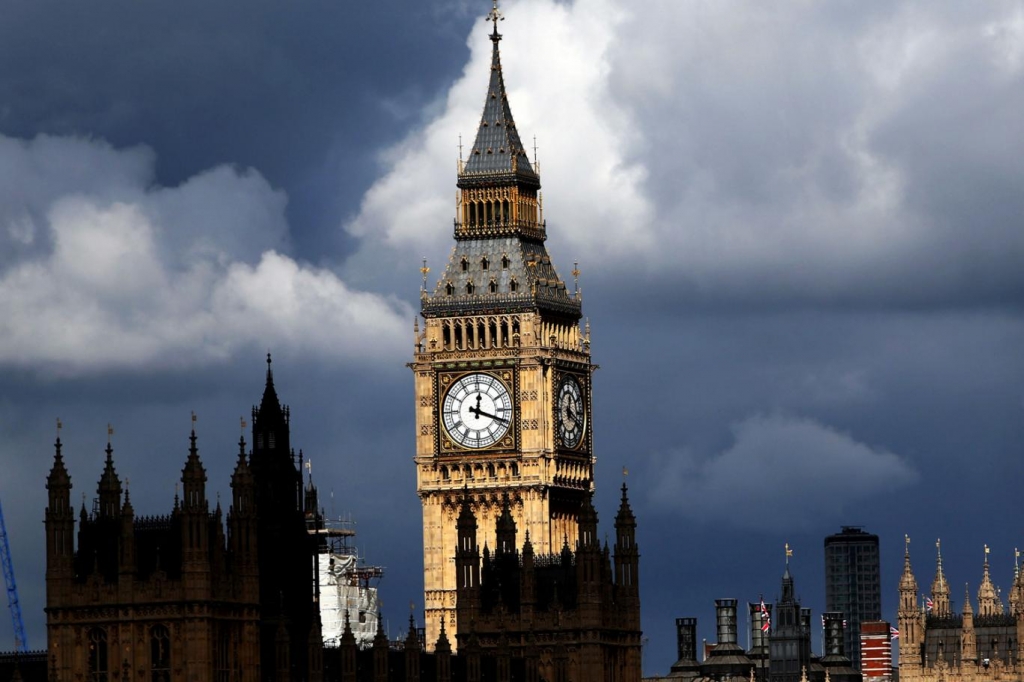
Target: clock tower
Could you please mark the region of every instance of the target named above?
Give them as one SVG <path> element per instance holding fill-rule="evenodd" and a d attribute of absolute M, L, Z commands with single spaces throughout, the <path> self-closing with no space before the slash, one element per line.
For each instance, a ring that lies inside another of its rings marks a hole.
<path fill-rule="evenodd" d="M 426 289 L 426 267 L 421 298 L 422 332 L 417 319 L 416 348 L 412 367 L 415 384 L 417 489 L 422 502 L 426 633 L 428 647 L 436 641 L 443 621 L 447 632 L 456 632 L 456 591 L 462 581 L 476 579 L 471 571 L 458 577 L 455 563 L 459 515 L 465 501 L 477 518 L 477 543 L 482 549 L 495 534 L 506 496 L 522 543 L 528 539 L 537 555 L 555 554 L 565 545 L 575 546 L 580 507 L 592 490 L 594 458 L 591 445 L 591 363 L 588 331 L 581 331 L 581 297 L 575 285 L 571 292 L 559 276 L 546 249 L 539 176 L 525 152 L 510 109 L 502 73 L 497 26 L 501 18 L 496 1 L 488 19 L 493 22 L 490 77 L 476 139 L 465 163 L 460 161 L 453 250 L 446 267 L 431 293 Z"/>

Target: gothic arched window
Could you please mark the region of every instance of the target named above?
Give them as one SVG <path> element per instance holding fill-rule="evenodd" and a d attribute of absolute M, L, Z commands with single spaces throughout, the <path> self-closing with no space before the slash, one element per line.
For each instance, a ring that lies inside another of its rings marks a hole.
<path fill-rule="evenodd" d="M 150 629 L 150 658 L 151 682 L 170 682 L 171 678 L 170 631 L 165 625 L 156 625 Z"/>
<path fill-rule="evenodd" d="M 108 682 L 108 658 L 107 635 L 105 629 L 96 627 L 88 631 L 88 679 L 94 682 Z"/>

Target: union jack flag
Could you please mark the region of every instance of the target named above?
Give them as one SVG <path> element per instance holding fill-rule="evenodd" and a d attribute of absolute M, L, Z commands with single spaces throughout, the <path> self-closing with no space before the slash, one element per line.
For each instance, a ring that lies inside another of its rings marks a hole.
<path fill-rule="evenodd" d="M 934 607 L 934 603 L 930 596 L 925 596 L 925 605 L 926 611 L 930 612 Z"/>
<path fill-rule="evenodd" d="M 890 635 L 891 639 L 895 639 L 899 637 L 899 630 L 895 627 L 890 626 Z"/>
<path fill-rule="evenodd" d="M 760 602 L 760 611 L 762 618 L 761 632 L 769 632 L 771 625 L 771 621 L 770 614 L 766 607 L 765 603 L 762 595 Z"/>

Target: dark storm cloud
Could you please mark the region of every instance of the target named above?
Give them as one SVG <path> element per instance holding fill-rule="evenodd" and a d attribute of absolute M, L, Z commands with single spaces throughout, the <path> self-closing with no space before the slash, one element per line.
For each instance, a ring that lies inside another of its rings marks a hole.
<path fill-rule="evenodd" d="M 943 535 L 951 573 L 976 581 L 978 536 L 1001 551 L 1021 544 L 1011 520 L 1020 514 L 1016 483 L 1024 474 L 1021 188 L 1024 17 L 1014 3 L 781 4 L 597 0 L 509 0 L 501 47 L 513 113 L 524 140 L 539 138 L 550 252 L 563 279 L 580 259 L 585 310 L 593 330 L 597 508 L 609 532 L 624 465 L 640 524 L 646 673 L 664 672 L 672 661 L 672 618 L 698 614 L 702 636 L 713 637 L 712 598 L 776 594 L 784 541 L 797 547 L 794 569 L 806 606 L 823 607 L 821 537 L 845 522 L 881 534 L 885 615 L 891 616 L 905 531 L 923 548 Z M 43 638 L 43 479 L 51 461 L 55 417 L 60 416 L 76 495 L 93 496 L 109 422 L 115 423 L 115 458 L 140 513 L 166 512 L 186 453 L 190 411 L 195 409 L 210 488 L 225 494 L 243 417 L 262 392 L 265 350 L 273 350 L 278 391 L 292 407 L 294 443 L 309 457 L 329 511 L 354 514 L 368 561 L 385 564 L 384 605 L 421 600 L 419 509 L 412 464 L 412 386 L 407 372 L 422 255 L 430 258 L 432 284 L 450 251 L 458 134 L 469 137 L 480 119 L 489 62 L 485 0 L 423 4 L 334 2 L 221 4 L 21 3 L 6 9 L 0 30 L 0 286 L 41 266 L 47 287 L 85 265 L 55 260 L 62 228 L 86 229 L 92 215 L 100 237 L 138 236 L 155 266 L 134 272 L 196 287 L 194 300 L 139 285 L 126 303 L 115 274 L 94 271 L 94 307 L 52 305 L 36 284 L 0 301 L 25 316 L 0 337 L 0 458 L 7 474 L 0 486 L 33 646 Z M 873 466 L 874 477 L 834 497 L 849 504 L 810 514 L 851 459 Z M 87 372 L 57 373 L 43 351 L 55 343 L 77 358 L 107 354 Z M 215 307 L 217 283 L 226 283 L 263 307 Z M 378 304 L 361 317 L 332 306 L 354 292 Z M 144 339 L 142 360 L 130 362 L 119 345 Z M 205 319 L 196 343 L 173 341 Z M 189 275 L 198 262 L 218 275 L 203 281 Z M 931 563 L 926 551 L 914 559 L 924 581 Z M 87 320 L 93 336 L 75 335 L 75 319 Z M 814 489 L 800 499 L 793 480 Z M 97 324 L 106 311 L 121 325 Z"/>

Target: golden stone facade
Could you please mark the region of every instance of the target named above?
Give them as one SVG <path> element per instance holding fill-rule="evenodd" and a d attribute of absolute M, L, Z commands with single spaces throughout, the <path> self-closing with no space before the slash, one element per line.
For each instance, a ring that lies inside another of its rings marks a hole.
<path fill-rule="evenodd" d="M 415 397 L 417 490 L 422 500 L 426 629 L 426 642 L 436 642 L 443 619 L 450 633 L 456 631 L 456 521 L 463 498 L 468 498 L 479 523 L 479 544 L 493 538 L 504 495 L 508 495 L 517 526 L 528 535 L 537 554 L 556 554 L 564 544 L 577 542 L 579 508 L 592 489 L 594 460 L 591 447 L 591 363 L 588 331 L 581 330 L 581 296 L 577 286 L 571 293 L 556 272 L 544 246 L 546 228 L 541 207 L 539 178 L 525 153 L 508 106 L 498 50 L 497 13 L 495 9 L 491 77 L 477 136 L 468 160 L 458 170 L 459 199 L 452 254 L 432 293 L 426 290 L 426 267 L 422 297 L 423 330 L 417 321 L 413 363 Z"/>
<path fill-rule="evenodd" d="M 1009 596 L 1009 609 L 1005 607 L 989 575 L 988 549 L 986 545 L 981 582 L 977 591 L 977 610 L 973 605 L 969 589 L 965 592 L 962 613 L 956 614 L 950 608 L 950 587 L 943 572 L 941 547 L 937 541 L 937 566 L 929 601 L 923 606 L 918 599 L 918 585 L 911 567 L 908 538 L 903 571 L 899 587 L 898 627 L 899 633 L 899 677 L 902 682 L 989 682 L 995 680 L 1015 682 L 1024 682 L 1024 663 L 1019 656 L 1019 644 L 1024 636 L 1024 582 L 1018 568 Z"/>

